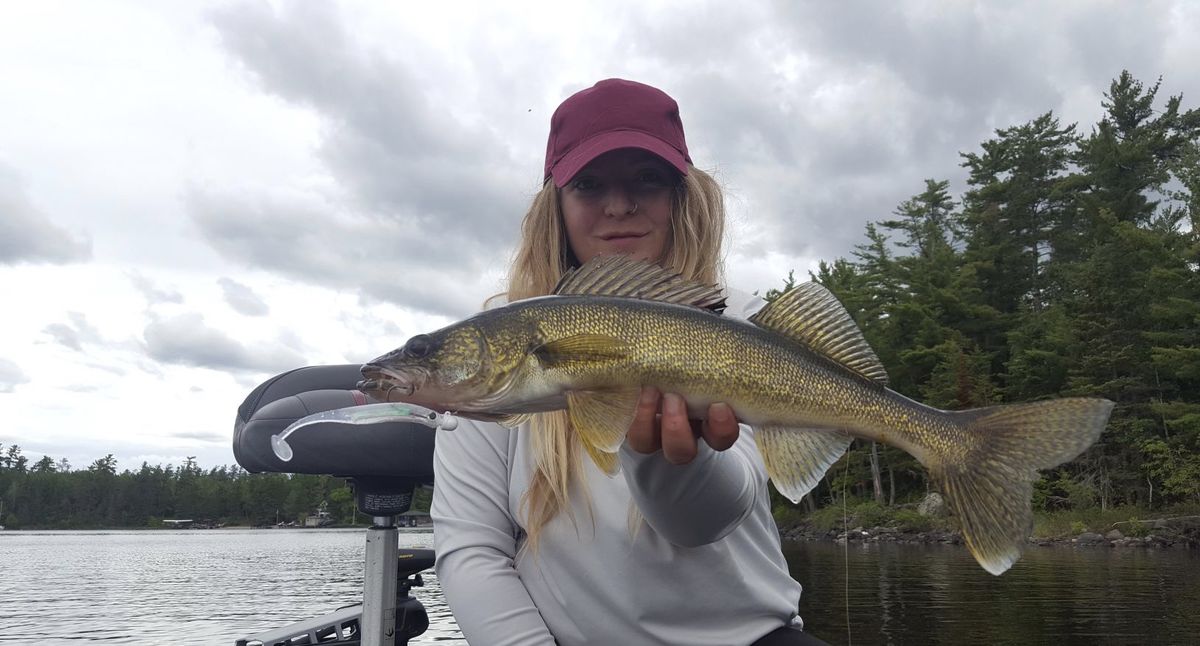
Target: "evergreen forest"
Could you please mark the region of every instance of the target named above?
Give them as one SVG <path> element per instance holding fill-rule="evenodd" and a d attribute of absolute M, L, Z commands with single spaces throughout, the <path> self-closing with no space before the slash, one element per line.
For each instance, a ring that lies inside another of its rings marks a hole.
<path fill-rule="evenodd" d="M 996 132 L 975 151 L 960 154 L 967 176 L 963 195 L 951 195 L 948 179 L 929 178 L 888 217 L 868 224 L 851 257 L 822 262 L 812 278 L 829 288 L 850 311 L 888 371 L 892 389 L 930 405 L 954 410 L 1067 396 L 1104 397 L 1117 403 L 1101 441 L 1074 460 L 1046 474 L 1035 488 L 1034 508 L 1042 511 L 1102 509 L 1127 506 L 1145 511 L 1175 506 L 1200 507 L 1200 146 L 1200 110 L 1182 108 L 1182 96 L 1159 97 L 1159 82 L 1147 86 L 1123 71 L 1102 97 L 1103 119 L 1084 131 L 1049 112 Z M 930 488 L 926 473 L 912 458 L 895 448 L 857 442 L 849 454 L 829 471 L 822 487 L 807 503 L 810 511 L 843 495 L 887 506 L 920 498 Z M 793 276 L 766 295 L 771 299 L 796 284 Z"/>

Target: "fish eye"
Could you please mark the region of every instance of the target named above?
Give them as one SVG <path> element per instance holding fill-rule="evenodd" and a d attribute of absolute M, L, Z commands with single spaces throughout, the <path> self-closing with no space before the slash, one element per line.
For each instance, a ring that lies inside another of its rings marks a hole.
<path fill-rule="evenodd" d="M 404 345 L 404 353 L 410 357 L 415 358 L 423 358 L 429 355 L 433 351 L 435 344 L 433 340 L 429 335 L 422 334 L 413 337 Z"/>

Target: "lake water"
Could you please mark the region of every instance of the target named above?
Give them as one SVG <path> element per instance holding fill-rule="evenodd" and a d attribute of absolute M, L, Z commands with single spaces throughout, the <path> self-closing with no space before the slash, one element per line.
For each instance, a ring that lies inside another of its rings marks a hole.
<path fill-rule="evenodd" d="M 1109 644 L 1134 645 L 1200 644 L 1200 552 L 1176 549 L 1051 546 L 1030 546 L 1011 570 L 998 578 L 983 571 L 963 547 L 935 545 L 797 543 L 784 547 L 792 573 L 805 587 L 799 610 L 809 630 L 832 644 L 1051 644 L 1055 646 Z"/>
<path fill-rule="evenodd" d="M 238 637 L 319 615 L 361 600 L 364 530 L 203 530 L 183 531 L 0 532 L 0 643 L 49 644 L 101 641 L 111 644 L 233 644 Z M 961 547 L 807 543 L 787 545 L 786 552 L 794 576 L 806 587 L 800 610 L 811 632 L 831 643 L 876 644 L 1200 644 L 1200 555 L 1193 551 L 1032 547 L 1010 572 L 998 578 L 984 573 Z M 432 627 L 413 644 L 465 644 L 440 594 L 436 575 L 425 573 L 425 587 L 413 590 L 429 611 Z M 428 530 L 401 530 L 401 547 L 430 547 L 433 536 Z"/>

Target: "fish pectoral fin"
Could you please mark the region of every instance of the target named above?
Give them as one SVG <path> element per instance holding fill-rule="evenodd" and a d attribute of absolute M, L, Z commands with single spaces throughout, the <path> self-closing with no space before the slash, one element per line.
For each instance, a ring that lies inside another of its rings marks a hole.
<path fill-rule="evenodd" d="M 624 358 L 628 352 L 627 344 L 620 339 L 606 335 L 592 334 L 579 334 L 543 343 L 532 351 L 544 368 L 560 367 L 565 364 L 579 362 L 590 362 Z"/>
<path fill-rule="evenodd" d="M 794 503 L 798 503 L 803 496 L 815 488 L 825 473 L 846 451 L 853 440 L 850 436 L 834 429 L 818 429 L 766 426 L 755 428 L 755 440 L 764 461 L 768 475 L 778 491 Z"/>
<path fill-rule="evenodd" d="M 635 415 L 640 389 L 630 389 L 598 391 L 568 391 L 566 395 L 570 422 L 598 467 L 610 474 L 616 472 L 616 461 L 615 454 L 624 440 Z"/>
<path fill-rule="evenodd" d="M 619 462 L 617 452 L 604 452 L 589 444 L 584 443 L 584 446 L 589 456 L 599 469 L 609 476 L 613 476 L 617 474 L 619 470 Z"/>

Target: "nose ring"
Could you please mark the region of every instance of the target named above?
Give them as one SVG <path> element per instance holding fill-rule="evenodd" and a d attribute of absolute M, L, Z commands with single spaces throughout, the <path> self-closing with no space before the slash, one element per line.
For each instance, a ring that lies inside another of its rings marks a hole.
<path fill-rule="evenodd" d="M 633 208 L 628 212 L 630 215 L 635 214 L 638 209 L 639 205 L 636 201 L 633 204 Z"/>

